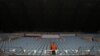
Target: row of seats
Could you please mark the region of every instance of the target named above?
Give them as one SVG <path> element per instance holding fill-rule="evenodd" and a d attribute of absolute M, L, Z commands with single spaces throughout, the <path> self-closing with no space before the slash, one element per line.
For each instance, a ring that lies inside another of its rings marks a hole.
<path fill-rule="evenodd" d="M 56 53 L 61 54 L 66 54 L 64 55 L 73 54 L 95 54 L 100 53 L 100 42 L 94 42 L 96 41 L 89 42 L 85 40 L 80 38 L 81 37 L 63 37 L 60 39 L 52 38 L 48 39 L 50 38 L 33 38 L 35 37 L 31 38 L 22 37 L 15 40 L 7 41 L 1 41 L 0 46 L 0 50 L 1 48 L 4 52 L 9 53 L 13 53 L 21 55 L 23 54 L 24 55 L 37 55 L 35 54 L 40 55 L 44 55 L 45 54 L 45 50 L 49 52 L 47 53 L 50 54 L 49 49 L 50 51 L 50 44 L 51 42 L 55 42 L 58 46 L 58 51 L 60 51 Z"/>

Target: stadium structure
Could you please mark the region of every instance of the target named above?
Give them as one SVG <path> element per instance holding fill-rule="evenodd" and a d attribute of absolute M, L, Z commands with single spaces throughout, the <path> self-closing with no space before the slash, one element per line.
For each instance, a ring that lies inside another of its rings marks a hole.
<path fill-rule="evenodd" d="M 73 33 L 75 32 L 72 33 L 66 32 L 23 32 L 19 33 L 0 33 L 0 56 L 53 56 L 51 55 L 50 44 L 51 42 L 55 42 L 58 46 L 58 49 L 56 51 L 56 56 L 100 56 L 100 34 L 87 34 L 79 32 L 77 33 L 78 32 Z"/>

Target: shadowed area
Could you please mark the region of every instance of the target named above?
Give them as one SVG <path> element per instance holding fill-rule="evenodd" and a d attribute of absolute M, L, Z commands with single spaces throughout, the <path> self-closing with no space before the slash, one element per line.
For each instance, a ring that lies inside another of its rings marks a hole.
<path fill-rule="evenodd" d="M 100 30 L 99 24 L 100 24 L 98 19 L 100 18 L 99 15 L 100 17 L 100 1 L 98 0 L 9 0 L 11 1 L 5 0 L 1 0 L 0 3 L 0 15 L 1 13 L 0 18 L 1 18 L 0 21 L 0 31 L 3 32 L 8 32 L 25 31 L 75 31 L 92 32 L 98 32 L 96 31 Z"/>

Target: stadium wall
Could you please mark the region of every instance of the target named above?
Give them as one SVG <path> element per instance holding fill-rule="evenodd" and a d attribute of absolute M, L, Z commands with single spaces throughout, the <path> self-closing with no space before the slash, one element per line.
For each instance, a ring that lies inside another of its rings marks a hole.
<path fill-rule="evenodd" d="M 95 35 L 93 34 L 75 34 L 79 37 L 93 37 Z"/>
<path fill-rule="evenodd" d="M 77 34 L 77 37 L 79 37 L 85 40 L 90 42 L 93 41 L 94 34 Z"/>
<path fill-rule="evenodd" d="M 100 34 L 95 34 L 93 40 L 94 38 L 94 41 L 100 42 Z"/>
<path fill-rule="evenodd" d="M 0 35 L 1 41 L 9 40 L 9 38 L 10 34 L 8 33 L 1 33 Z"/>
<path fill-rule="evenodd" d="M 25 36 L 24 35 L 24 33 L 0 33 L 0 37 L 2 41 L 10 40 L 15 39 L 21 37 Z"/>
<path fill-rule="evenodd" d="M 100 42 L 100 34 L 77 34 L 77 36 L 82 38 L 83 39 L 87 40 L 88 41 L 95 41 Z"/>
<path fill-rule="evenodd" d="M 75 34 L 60 34 L 61 37 L 75 37 L 77 35 Z"/>

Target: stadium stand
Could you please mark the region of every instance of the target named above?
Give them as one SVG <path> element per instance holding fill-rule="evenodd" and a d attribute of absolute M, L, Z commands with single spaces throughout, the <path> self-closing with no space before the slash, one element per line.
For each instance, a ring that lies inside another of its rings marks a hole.
<path fill-rule="evenodd" d="M 34 37 L 36 38 L 32 37 L 33 38 L 27 37 L 27 38 L 23 36 L 19 36 L 19 38 L 14 40 L 11 39 L 10 41 L 6 40 L 5 41 L 1 41 L 0 45 L 0 49 L 1 49 L 3 53 L 9 54 L 11 56 L 17 55 L 21 56 L 25 55 L 23 56 L 27 55 L 31 56 L 35 55 L 33 56 L 39 55 L 37 56 L 41 55 L 39 56 L 44 55 L 51 55 L 50 44 L 51 42 L 55 42 L 58 46 L 58 48 L 56 52 L 58 56 L 60 55 L 75 56 L 75 55 L 78 56 L 76 55 L 81 56 L 85 56 L 83 55 L 88 56 L 100 55 L 100 42 L 95 41 L 91 41 L 91 39 L 90 35 L 85 35 L 84 33 L 83 37 L 81 36 L 83 35 L 72 36 L 74 35 L 68 36 L 70 35 L 66 36 L 62 36 L 61 39 L 55 38 L 41 38 L 41 39 Z M 84 37 L 86 38 L 82 39 Z M 84 40 L 85 39 L 87 40 Z M 90 41 L 87 41 L 88 40 Z"/>

